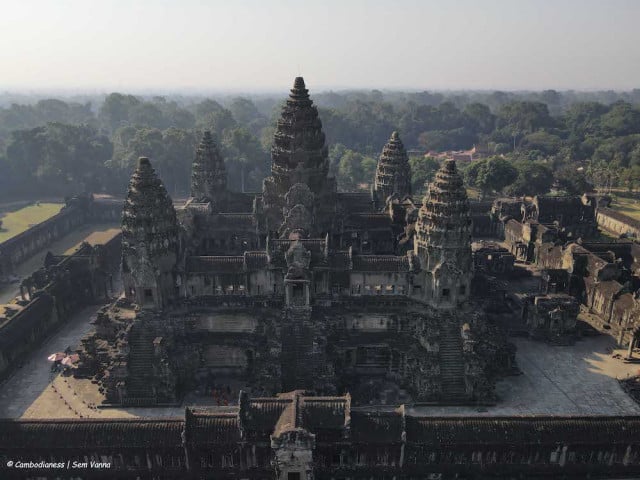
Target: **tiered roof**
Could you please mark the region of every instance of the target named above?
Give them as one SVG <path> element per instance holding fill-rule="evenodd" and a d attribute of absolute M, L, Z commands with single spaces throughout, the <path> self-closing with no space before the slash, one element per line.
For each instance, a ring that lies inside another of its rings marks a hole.
<path fill-rule="evenodd" d="M 286 192 L 292 183 L 300 182 L 308 185 L 312 192 L 317 193 L 322 190 L 329 170 L 328 150 L 325 144 L 325 137 L 317 109 L 310 98 L 302 77 L 297 77 L 278 121 L 272 149 L 272 175 L 276 183 L 285 187 L 283 191 Z M 292 178 L 292 172 L 297 169 L 299 173 Z"/>
<path fill-rule="evenodd" d="M 131 178 L 128 191 L 123 210 L 122 229 L 123 237 L 123 249 L 136 245 L 144 244 L 150 257 L 161 254 L 169 250 L 176 250 L 178 229 L 175 209 L 165 187 L 157 176 L 148 158 L 140 156 L 137 168 Z"/>
<path fill-rule="evenodd" d="M 388 197 L 394 193 L 401 197 L 411 194 L 411 172 L 407 153 L 397 131 L 394 131 L 386 145 L 384 147 L 378 161 L 375 178 L 374 189 L 378 194 L 381 200 L 385 201 Z"/>
<path fill-rule="evenodd" d="M 455 160 L 446 160 L 443 165 L 436 174 L 434 181 L 430 184 L 419 212 L 417 224 L 417 239 L 419 244 L 450 248 L 458 247 L 470 250 L 471 224 L 469 201 L 462 179 L 457 170 Z"/>
<path fill-rule="evenodd" d="M 198 201 L 211 201 L 226 190 L 226 170 L 224 162 L 210 131 L 205 131 L 201 142 L 197 148 L 195 157 L 192 166 L 191 196 Z"/>

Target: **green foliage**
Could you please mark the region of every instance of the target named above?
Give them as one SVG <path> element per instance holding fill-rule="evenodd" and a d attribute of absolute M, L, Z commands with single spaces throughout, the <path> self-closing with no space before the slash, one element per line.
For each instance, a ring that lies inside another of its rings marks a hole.
<path fill-rule="evenodd" d="M 473 162 L 463 171 L 468 185 L 479 189 L 483 196 L 493 192 L 500 192 L 506 187 L 514 182 L 518 176 L 518 170 L 507 160 L 501 157 L 495 156 Z"/>
<path fill-rule="evenodd" d="M 607 134 L 613 136 L 620 136 L 640 133 L 640 110 L 625 102 L 616 102 L 607 113 L 602 116 L 600 121 L 602 130 Z"/>
<path fill-rule="evenodd" d="M 527 134 L 543 128 L 549 128 L 554 126 L 554 120 L 549 114 L 548 108 L 546 104 L 539 102 L 521 101 L 517 101 L 506 104 L 498 111 L 497 120 L 497 126 L 500 128 L 505 128 L 513 134 L 518 133 L 523 134 Z"/>
<path fill-rule="evenodd" d="M 432 181 L 440 165 L 437 159 L 433 157 L 421 157 L 411 156 L 409 160 L 412 176 L 411 181 L 412 187 L 412 191 L 415 197 L 419 197 L 423 195 L 426 189 L 426 184 Z"/>
<path fill-rule="evenodd" d="M 623 170 L 620 174 L 620 179 L 622 183 L 630 192 L 636 190 L 640 185 L 640 165 L 634 165 L 631 167 Z"/>
<path fill-rule="evenodd" d="M 557 154 L 562 145 L 562 140 L 559 136 L 551 134 L 543 130 L 539 130 L 526 135 L 522 140 L 521 147 L 527 150 L 535 150 L 541 153 L 539 156 L 548 156 Z"/>
<path fill-rule="evenodd" d="M 629 92 L 458 92 L 451 93 L 367 91 L 313 93 L 329 146 L 331 173 L 338 177 L 340 188 L 354 190 L 372 182 L 377 157 L 392 130 L 399 130 L 406 147 L 412 152 L 413 186 L 415 194 L 420 196 L 424 181 L 431 178 L 437 161 L 421 158 L 425 151 L 463 150 L 479 144 L 512 162 L 518 174 L 511 185 L 505 183 L 508 171 L 502 162 L 470 166 L 468 175 L 485 194 L 494 191 L 538 193 L 548 190 L 550 170 L 572 191 L 582 191 L 591 184 L 635 188 L 640 157 L 640 89 Z M 213 130 L 227 163 L 231 189 L 259 190 L 264 176 L 268 174 L 270 148 L 284 98 L 263 96 L 202 98 L 136 96 L 113 92 L 105 97 L 86 97 L 78 101 L 35 99 L 23 104 L 0 93 L 0 190 L 5 196 L 31 192 L 59 194 L 74 193 L 81 189 L 122 193 L 138 155 L 148 155 L 172 193 L 188 192 L 193 151 L 204 129 Z M 588 167 L 574 179 L 578 167 Z"/>
<path fill-rule="evenodd" d="M 98 134 L 94 128 L 87 126 L 76 126 L 58 123 L 50 123 L 45 126 L 27 130 L 14 131 L 7 146 L 6 155 L 6 164 L 7 172 L 12 179 L 12 186 L 18 191 L 22 188 L 28 188 L 33 191 L 69 194 L 81 191 L 101 191 L 101 176 L 104 172 L 104 164 L 111 156 L 113 152 L 112 144 L 106 136 Z"/>
<path fill-rule="evenodd" d="M 541 163 L 528 160 L 520 160 L 513 164 L 517 171 L 517 179 L 505 189 L 505 193 L 512 196 L 519 196 L 544 194 L 549 192 L 553 183 L 554 179 L 552 170 L 547 166 Z"/>
<path fill-rule="evenodd" d="M 351 150 L 344 150 L 341 155 L 338 161 L 338 176 L 339 188 L 345 191 L 355 191 L 362 190 L 364 186 L 369 185 L 373 180 L 377 162 L 372 158 Z"/>
<path fill-rule="evenodd" d="M 555 180 L 561 189 L 568 194 L 573 195 L 579 195 L 584 193 L 593 191 L 593 185 L 587 178 L 583 169 L 572 165 L 566 165 L 555 171 Z"/>
<path fill-rule="evenodd" d="M 267 175 L 269 155 L 263 150 L 260 141 L 245 127 L 236 127 L 224 130 L 221 141 L 222 153 L 225 159 L 228 173 L 228 183 L 230 188 L 239 191 L 256 191 L 260 190 L 262 179 Z"/>

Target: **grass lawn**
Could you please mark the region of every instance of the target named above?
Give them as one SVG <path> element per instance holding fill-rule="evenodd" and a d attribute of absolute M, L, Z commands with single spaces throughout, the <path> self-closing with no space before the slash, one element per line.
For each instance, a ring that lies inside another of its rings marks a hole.
<path fill-rule="evenodd" d="M 623 197 L 619 196 L 615 196 L 613 201 L 611 205 L 612 208 L 633 218 L 640 221 L 640 202 L 636 199 Z"/>
<path fill-rule="evenodd" d="M 16 211 L 7 213 L 1 217 L 2 223 L 0 230 L 0 242 L 3 242 L 25 231 L 32 226 L 44 221 L 58 213 L 65 204 L 59 203 L 40 203 L 42 204 L 28 206 Z"/>

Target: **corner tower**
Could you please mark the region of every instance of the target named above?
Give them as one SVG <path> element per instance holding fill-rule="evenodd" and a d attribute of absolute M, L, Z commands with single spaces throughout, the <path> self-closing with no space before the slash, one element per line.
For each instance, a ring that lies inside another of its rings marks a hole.
<path fill-rule="evenodd" d="M 469 298 L 472 273 L 471 228 L 471 220 L 469 212 L 469 203 L 462 179 L 457 170 L 455 160 L 446 160 L 431 183 L 423 200 L 423 204 L 419 211 L 414 242 L 415 255 L 419 258 L 424 275 L 424 286 L 420 294 L 424 300 L 436 307 L 454 307 Z"/>
<path fill-rule="evenodd" d="M 298 184 L 305 185 L 313 196 L 312 202 L 313 206 L 312 210 L 314 230 L 311 234 L 325 233 L 332 218 L 332 210 L 335 206 L 335 180 L 328 178 L 329 166 L 328 151 L 317 109 L 310 98 L 303 77 L 297 77 L 278 121 L 271 153 L 272 162 L 271 169 L 271 176 L 265 179 L 263 186 L 264 207 L 267 218 L 269 231 L 277 231 L 283 223 L 284 217 L 285 197 L 293 186 L 297 184 L 296 191 L 302 187 Z"/>
<path fill-rule="evenodd" d="M 375 175 L 374 188 L 375 197 L 378 203 L 384 205 L 388 197 L 396 193 L 400 198 L 411 194 L 411 172 L 407 153 L 397 131 L 394 131 L 389 140 L 384 147 L 378 161 Z"/>
<path fill-rule="evenodd" d="M 177 260 L 179 236 L 175 209 L 165 188 L 155 173 L 148 158 L 141 157 L 131 178 L 122 216 L 122 272 L 125 294 L 128 299 L 144 308 L 163 308 L 175 294 L 174 272 Z"/>
<path fill-rule="evenodd" d="M 213 203 L 212 208 L 217 209 L 223 202 L 227 187 L 227 177 L 224 161 L 212 136 L 210 131 L 205 131 L 202 140 L 197 148 L 194 160 L 192 166 L 191 191 L 191 196 L 195 201 L 202 202 L 209 202 Z"/>

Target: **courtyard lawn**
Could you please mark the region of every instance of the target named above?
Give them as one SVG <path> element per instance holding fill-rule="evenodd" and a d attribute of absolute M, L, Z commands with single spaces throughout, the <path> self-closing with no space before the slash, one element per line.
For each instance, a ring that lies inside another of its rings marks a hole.
<path fill-rule="evenodd" d="M 613 202 L 612 200 L 611 208 L 616 210 L 629 216 L 637 220 L 640 220 L 640 201 L 636 199 L 618 196 L 615 196 Z"/>
<path fill-rule="evenodd" d="M 0 228 L 0 242 L 3 242 L 25 231 L 32 226 L 38 224 L 59 213 L 64 204 L 60 203 L 42 203 L 38 205 L 34 204 L 13 212 L 9 212 L 0 217 L 2 224 Z"/>

